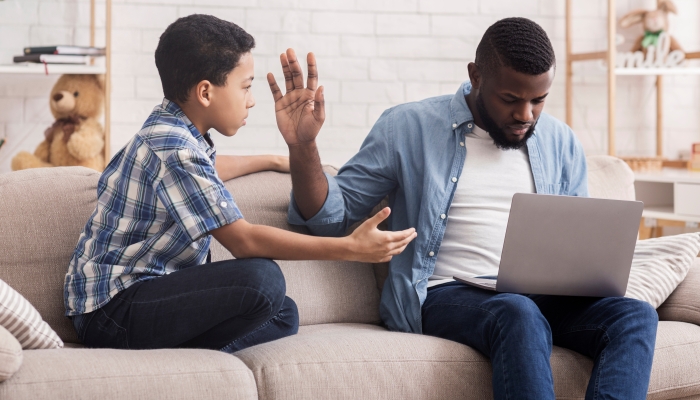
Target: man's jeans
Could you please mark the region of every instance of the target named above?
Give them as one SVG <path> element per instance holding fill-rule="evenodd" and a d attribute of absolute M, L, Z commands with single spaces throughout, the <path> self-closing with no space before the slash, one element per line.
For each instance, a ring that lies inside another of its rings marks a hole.
<path fill-rule="evenodd" d="M 550 363 L 552 344 L 572 350 L 594 359 L 594 366 L 585 399 L 646 399 L 654 350 L 658 318 L 656 311 L 647 303 L 629 298 L 600 298 L 509 294 L 493 292 L 453 282 L 429 288 L 422 310 L 424 334 L 445 338 L 473 347 L 491 359 L 493 374 L 492 385 L 495 399 L 554 399 L 553 379 Z"/>
<path fill-rule="evenodd" d="M 189 268 L 133 285 L 116 295 L 105 306 L 90 313 L 72 318 L 80 340 L 88 346 L 127 349 L 146 349 L 182 347 L 215 349 L 230 353 L 255 345 L 295 334 L 298 330 L 298 311 L 295 303 L 285 295 L 286 287 L 282 272 L 276 263 L 267 259 L 238 259 L 223 261 Z"/>

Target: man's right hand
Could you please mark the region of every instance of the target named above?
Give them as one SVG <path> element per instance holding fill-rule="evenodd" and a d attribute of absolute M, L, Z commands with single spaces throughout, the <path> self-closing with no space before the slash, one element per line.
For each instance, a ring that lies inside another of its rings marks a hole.
<path fill-rule="evenodd" d="M 307 56 L 308 74 L 307 85 L 304 89 L 303 75 L 301 67 L 293 49 L 290 49 L 280 55 L 280 60 L 285 79 L 286 93 L 283 95 L 272 73 L 268 73 L 267 78 L 275 103 L 275 111 L 278 128 L 286 142 L 290 147 L 314 142 L 325 120 L 325 112 L 323 92 L 323 86 L 317 88 L 318 78 L 315 56 L 311 52 Z"/>
<path fill-rule="evenodd" d="M 378 229 L 378 225 L 388 217 L 391 210 L 387 207 L 380 211 L 374 216 L 363 223 L 347 238 L 350 242 L 351 255 L 347 258 L 354 261 L 369 262 L 387 262 L 391 260 L 393 256 L 400 254 L 417 235 L 415 228 L 411 228 L 398 232 L 382 231 Z"/>

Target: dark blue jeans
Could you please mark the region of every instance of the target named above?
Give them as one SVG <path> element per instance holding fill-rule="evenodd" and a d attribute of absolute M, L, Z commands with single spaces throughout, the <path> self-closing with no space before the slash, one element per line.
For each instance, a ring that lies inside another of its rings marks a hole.
<path fill-rule="evenodd" d="M 458 342 L 470 346 L 491 359 L 493 374 L 492 385 L 495 399 L 555 399 L 550 361 L 550 356 L 553 345 L 573 350 L 594 359 L 594 366 L 585 399 L 646 399 L 655 344 L 658 316 L 654 308 L 645 302 L 626 298 L 601 298 L 531 295 L 497 293 L 453 282 L 429 288 L 422 310 L 424 333 Z"/>
<path fill-rule="evenodd" d="M 298 311 L 295 303 L 285 295 L 286 289 L 285 281 L 279 266 L 271 260 L 258 258 L 229 260 L 188 268 L 171 274 L 135 284 L 114 296 L 105 306 L 90 313 L 72 318 L 80 340 L 88 346 L 127 349 L 148 349 L 181 347 L 214 349 L 230 353 L 252 346 L 295 334 L 298 330 Z"/>

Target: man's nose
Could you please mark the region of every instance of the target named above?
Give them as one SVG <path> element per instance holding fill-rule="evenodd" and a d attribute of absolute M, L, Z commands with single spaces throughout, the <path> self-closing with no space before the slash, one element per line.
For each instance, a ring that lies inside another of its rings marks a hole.
<path fill-rule="evenodd" d="M 534 119 L 532 103 L 528 102 L 522 102 L 524 103 L 518 106 L 513 114 L 513 118 L 518 121 L 524 122 L 528 122 Z"/>

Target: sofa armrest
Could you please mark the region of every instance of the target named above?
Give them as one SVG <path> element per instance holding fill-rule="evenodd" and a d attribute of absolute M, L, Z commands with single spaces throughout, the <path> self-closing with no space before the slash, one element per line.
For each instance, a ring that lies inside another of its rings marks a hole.
<path fill-rule="evenodd" d="M 660 320 L 687 322 L 700 326 L 700 259 L 699 257 L 691 267 L 686 277 L 669 297 L 657 310 Z"/>

